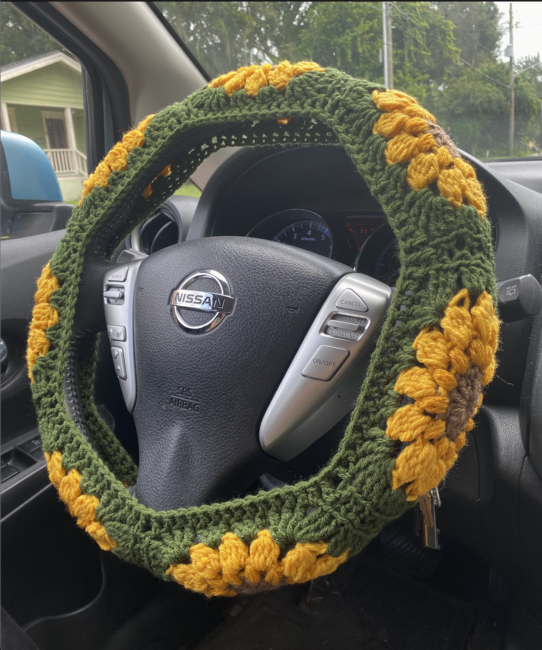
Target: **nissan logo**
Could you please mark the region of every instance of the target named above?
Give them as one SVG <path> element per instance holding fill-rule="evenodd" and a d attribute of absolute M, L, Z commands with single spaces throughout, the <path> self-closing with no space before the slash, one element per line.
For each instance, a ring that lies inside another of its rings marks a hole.
<path fill-rule="evenodd" d="M 225 316 L 233 311 L 235 298 L 231 296 L 228 282 L 220 273 L 210 270 L 193 273 L 187 277 L 173 293 L 171 300 L 177 322 L 187 330 L 200 333 L 209 331 L 218 326 Z M 209 319 L 202 324 L 189 324 L 182 314 L 185 309 L 209 314 Z M 201 279 L 212 280 L 217 287 L 217 292 L 194 290 L 189 288 L 194 282 Z"/>

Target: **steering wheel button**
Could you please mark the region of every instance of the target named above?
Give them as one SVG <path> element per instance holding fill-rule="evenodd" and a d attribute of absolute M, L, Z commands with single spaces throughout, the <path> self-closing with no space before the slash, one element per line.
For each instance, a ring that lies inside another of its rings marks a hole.
<path fill-rule="evenodd" d="M 119 282 L 124 282 L 126 279 L 128 271 L 128 267 L 126 266 L 117 268 L 111 273 L 107 276 L 106 282 L 112 282 L 110 283 Z"/>
<path fill-rule="evenodd" d="M 368 311 L 368 307 L 361 297 L 354 292 L 354 291 L 350 289 L 345 289 L 342 293 L 336 303 L 336 305 L 338 308 L 362 312 Z"/>
<path fill-rule="evenodd" d="M 335 375 L 349 355 L 348 350 L 327 346 L 320 346 L 302 371 L 302 375 L 305 377 L 322 381 L 329 381 Z"/>
<path fill-rule="evenodd" d="M 111 287 L 105 290 L 103 294 L 104 298 L 111 304 L 117 304 L 115 301 L 121 300 L 120 301 L 124 302 L 124 287 L 117 288 Z"/>
<path fill-rule="evenodd" d="M 126 367 L 125 362 L 124 353 L 123 349 L 119 347 L 113 346 L 111 349 L 115 370 L 116 374 L 119 379 L 126 379 Z"/>
<path fill-rule="evenodd" d="M 332 326 L 327 326 L 325 332 L 326 334 L 333 337 L 351 341 L 357 341 L 362 337 L 363 332 L 359 332 L 349 331 L 344 329 L 340 329 Z"/>
<path fill-rule="evenodd" d="M 354 332 L 360 331 L 362 329 L 360 325 L 352 322 L 345 321 L 341 321 L 336 319 L 333 319 L 328 322 L 328 327 L 333 328 L 337 328 L 346 330 Z"/>
<path fill-rule="evenodd" d="M 122 342 L 126 341 L 126 328 L 122 326 L 116 326 L 108 326 L 107 329 L 108 335 L 110 340 L 115 341 L 122 341 Z"/>

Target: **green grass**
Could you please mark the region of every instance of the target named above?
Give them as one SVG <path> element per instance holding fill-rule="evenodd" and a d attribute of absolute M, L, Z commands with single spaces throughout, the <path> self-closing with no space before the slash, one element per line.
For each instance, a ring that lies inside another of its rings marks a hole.
<path fill-rule="evenodd" d="M 179 188 L 174 194 L 175 195 L 189 196 L 199 198 L 201 195 L 201 190 L 195 186 L 192 182 L 188 182 Z M 72 201 L 63 201 L 65 203 L 73 205 L 77 205 L 80 199 Z"/>
<path fill-rule="evenodd" d="M 198 198 L 201 196 L 201 190 L 195 186 L 192 182 L 188 182 L 179 188 L 174 194 L 175 195 L 191 196 Z"/>

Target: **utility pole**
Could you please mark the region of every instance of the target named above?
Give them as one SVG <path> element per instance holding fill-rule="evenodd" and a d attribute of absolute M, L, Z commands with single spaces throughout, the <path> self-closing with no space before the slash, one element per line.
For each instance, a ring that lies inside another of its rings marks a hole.
<path fill-rule="evenodd" d="M 509 51 L 510 61 L 510 90 L 511 94 L 510 99 L 510 114 L 509 137 L 509 153 L 510 157 L 514 156 L 515 109 L 514 69 L 513 35 L 513 11 L 512 2 L 510 2 L 509 11 L 509 31 L 510 47 Z"/>
<path fill-rule="evenodd" d="M 384 85 L 389 89 L 393 89 L 394 85 L 393 74 L 393 63 L 392 40 L 391 11 L 390 2 L 382 2 L 383 32 L 383 55 L 384 77 Z"/>

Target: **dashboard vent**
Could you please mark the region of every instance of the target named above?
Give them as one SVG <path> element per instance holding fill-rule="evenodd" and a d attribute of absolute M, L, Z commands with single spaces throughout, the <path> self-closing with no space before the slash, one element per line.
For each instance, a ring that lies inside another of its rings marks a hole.
<path fill-rule="evenodd" d="M 159 210 L 142 224 L 139 235 L 141 252 L 145 253 L 149 255 L 179 242 L 180 241 L 179 224 L 178 220 L 172 210 L 165 204 L 159 208 Z"/>

